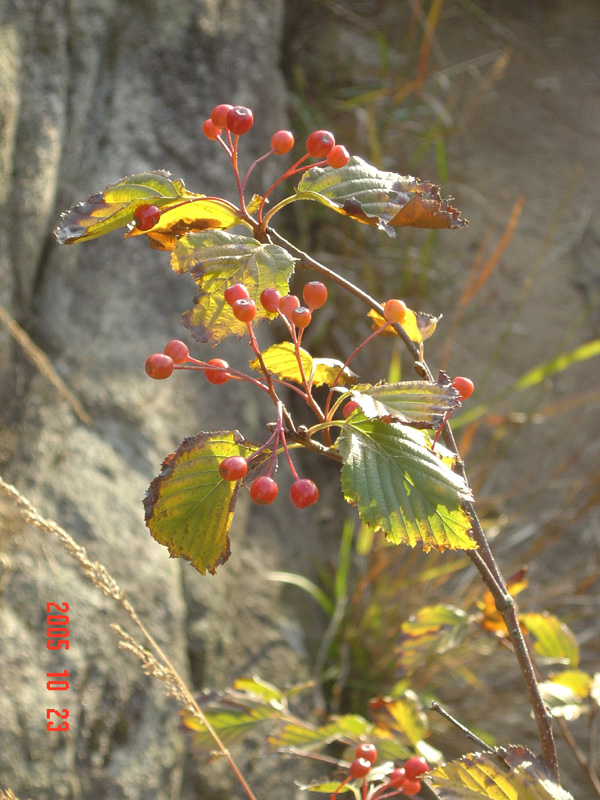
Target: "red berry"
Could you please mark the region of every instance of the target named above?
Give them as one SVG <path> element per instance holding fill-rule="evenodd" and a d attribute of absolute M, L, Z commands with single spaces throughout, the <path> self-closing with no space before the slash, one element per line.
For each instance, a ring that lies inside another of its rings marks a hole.
<path fill-rule="evenodd" d="M 299 306 L 292 310 L 292 321 L 297 327 L 302 329 L 307 327 L 311 321 L 311 311 L 307 308 L 303 306 Z"/>
<path fill-rule="evenodd" d="M 172 359 L 175 364 L 183 364 L 189 359 L 189 348 L 185 343 L 179 340 L 172 340 L 164 347 L 164 353 Z"/>
<path fill-rule="evenodd" d="M 253 114 L 250 109 L 242 106 L 235 106 L 227 113 L 227 128 L 233 135 L 243 135 L 249 131 L 253 124 Z"/>
<path fill-rule="evenodd" d="M 264 309 L 272 313 L 277 311 L 279 302 L 281 296 L 277 289 L 273 287 L 269 287 L 261 292 L 260 301 Z"/>
<path fill-rule="evenodd" d="M 157 206 L 153 205 L 145 204 L 136 208 L 133 215 L 134 221 L 137 228 L 142 231 L 146 231 L 151 229 L 159 222 L 161 214 Z"/>
<path fill-rule="evenodd" d="M 365 758 L 356 758 L 352 763 L 349 768 L 349 772 L 351 776 L 355 778 L 359 778 L 363 777 L 367 775 L 371 768 L 371 762 Z"/>
<path fill-rule="evenodd" d="M 213 124 L 216 128 L 223 129 L 227 129 L 227 116 L 229 112 L 233 107 L 231 104 L 219 104 L 212 109 L 210 117 Z"/>
<path fill-rule="evenodd" d="M 307 507 L 317 502 L 319 497 L 319 492 L 315 483 L 308 479 L 297 479 L 292 485 L 290 489 L 290 496 L 293 503 L 297 508 L 302 509 Z"/>
<path fill-rule="evenodd" d="M 320 308 L 324 305 L 327 299 L 327 288 L 321 281 L 311 281 L 304 286 L 303 291 L 303 298 L 307 306 L 312 310 Z"/>
<path fill-rule="evenodd" d="M 291 321 L 292 313 L 294 309 L 300 306 L 299 298 L 295 295 L 289 295 L 289 294 L 280 298 L 278 305 L 278 309 L 282 315 Z"/>
<path fill-rule="evenodd" d="M 323 130 L 317 130 L 310 134 L 306 142 L 307 151 L 310 156 L 321 159 L 326 158 L 335 145 L 335 140 L 334 136 L 331 132 Z"/>
<path fill-rule="evenodd" d="M 166 379 L 172 374 L 174 365 L 173 359 L 169 356 L 163 353 L 156 353 L 149 356 L 146 360 L 145 365 L 145 369 L 148 376 L 154 379 Z"/>
<path fill-rule="evenodd" d="M 405 782 L 406 778 L 405 768 L 395 768 L 392 772 L 388 777 L 388 783 L 395 787 L 401 786 Z"/>
<path fill-rule="evenodd" d="M 354 400 L 349 400 L 343 407 L 342 411 L 344 418 L 348 418 L 354 411 L 360 407 L 358 403 Z"/>
<path fill-rule="evenodd" d="M 472 381 L 466 377 L 456 376 L 453 380 L 451 385 L 457 390 L 462 398 L 465 399 L 469 398 L 473 393 L 474 389 L 474 385 Z"/>
<path fill-rule="evenodd" d="M 429 766 L 425 758 L 416 756 L 407 760 L 404 766 L 405 773 L 407 778 L 413 780 L 430 770 Z"/>
<path fill-rule="evenodd" d="M 240 456 L 234 456 L 224 459 L 219 466 L 219 473 L 224 480 L 231 481 L 235 481 L 244 477 L 247 472 L 247 460 Z"/>
<path fill-rule="evenodd" d="M 421 788 L 421 782 L 418 780 L 407 779 L 401 784 L 402 794 L 409 796 L 418 794 Z"/>
<path fill-rule="evenodd" d="M 374 744 L 369 743 L 365 743 L 357 746 L 355 753 L 355 758 L 363 758 L 367 760 L 372 764 L 376 761 L 377 757 L 377 750 Z"/>
<path fill-rule="evenodd" d="M 214 384 L 223 384 L 229 380 L 229 373 L 226 371 L 229 366 L 227 362 L 221 359 L 214 358 L 208 361 L 207 364 L 213 367 L 218 367 L 221 369 L 206 369 L 204 373 L 208 381 Z"/>
<path fill-rule="evenodd" d="M 224 289 L 224 300 L 231 306 L 239 299 L 245 299 L 249 298 L 249 293 L 245 285 L 241 283 L 236 283 Z"/>
<path fill-rule="evenodd" d="M 280 130 L 273 134 L 270 144 L 272 150 L 274 150 L 276 154 L 282 155 L 290 151 L 294 144 L 294 136 L 290 131 L 284 130 Z"/>
<path fill-rule="evenodd" d="M 330 151 L 327 156 L 328 165 L 334 168 L 340 168 L 345 166 L 348 164 L 350 157 L 348 150 L 342 145 L 335 145 Z"/>
<path fill-rule="evenodd" d="M 234 315 L 238 320 L 249 323 L 255 318 L 257 311 L 255 303 L 251 298 L 242 298 L 235 301 L 232 307 Z"/>
<path fill-rule="evenodd" d="M 210 140 L 215 140 L 222 134 L 222 129 L 215 126 L 211 119 L 207 119 L 202 126 L 202 130 L 205 136 Z"/>
<path fill-rule="evenodd" d="M 267 476 L 261 476 L 252 483 L 250 490 L 250 494 L 253 501 L 260 505 L 266 505 L 270 504 L 276 499 L 278 491 L 277 485 L 273 479 Z"/>
<path fill-rule="evenodd" d="M 383 311 L 383 315 L 387 322 L 394 323 L 401 323 L 405 317 L 407 309 L 406 305 L 402 300 L 396 299 L 390 299 L 384 304 Z"/>

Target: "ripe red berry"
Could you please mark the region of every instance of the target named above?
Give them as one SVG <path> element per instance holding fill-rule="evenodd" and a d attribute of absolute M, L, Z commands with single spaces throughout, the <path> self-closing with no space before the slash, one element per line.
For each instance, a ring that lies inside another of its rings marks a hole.
<path fill-rule="evenodd" d="M 297 327 L 302 329 L 307 327 L 310 324 L 312 315 L 310 310 L 303 306 L 299 306 L 292 310 L 292 321 Z"/>
<path fill-rule="evenodd" d="M 456 376 L 453 380 L 451 385 L 457 390 L 462 398 L 465 399 L 469 398 L 473 393 L 474 389 L 474 385 L 472 381 L 466 377 Z"/>
<path fill-rule="evenodd" d="M 276 154 L 282 155 L 290 151 L 294 144 L 294 136 L 290 131 L 284 130 L 280 130 L 273 134 L 270 144 L 272 150 L 274 150 Z"/>
<path fill-rule="evenodd" d="M 407 796 L 412 796 L 418 794 L 421 788 L 421 783 L 419 780 L 405 779 L 401 785 L 402 793 Z"/>
<path fill-rule="evenodd" d="M 203 135 L 210 140 L 215 140 L 222 134 L 222 129 L 215 126 L 211 119 L 206 119 L 202 126 Z"/>
<path fill-rule="evenodd" d="M 402 300 L 396 299 L 389 299 L 384 305 L 384 311 L 383 315 L 387 322 L 394 323 L 401 323 L 405 317 L 407 309 L 406 305 Z"/>
<path fill-rule="evenodd" d="M 164 347 L 164 353 L 172 359 L 175 364 L 183 364 L 189 359 L 189 348 L 185 343 L 179 340 L 172 340 Z"/>
<path fill-rule="evenodd" d="M 261 292 L 260 301 L 264 309 L 272 313 L 278 311 L 278 306 L 281 296 L 277 289 L 273 287 L 269 287 Z"/>
<path fill-rule="evenodd" d="M 404 765 L 404 768 L 407 778 L 413 780 L 417 778 L 430 770 L 429 766 L 425 758 L 418 755 L 407 760 Z"/>
<path fill-rule="evenodd" d="M 229 366 L 227 362 L 221 359 L 214 358 L 208 361 L 208 364 L 213 367 L 218 367 L 221 369 L 206 369 L 204 373 L 208 381 L 214 384 L 223 384 L 229 380 L 229 375 L 226 370 Z"/>
<path fill-rule="evenodd" d="M 397 787 L 401 786 L 405 782 L 406 778 L 405 768 L 395 768 L 392 772 L 388 777 L 388 781 L 392 786 Z"/>
<path fill-rule="evenodd" d="M 340 168 L 345 166 L 349 163 L 350 155 L 345 146 L 341 145 L 335 145 L 330 151 L 327 156 L 328 165 L 334 168 Z"/>
<path fill-rule="evenodd" d="M 343 407 L 342 411 L 344 418 L 348 418 L 352 412 L 360 407 L 358 403 L 354 400 L 349 400 Z"/>
<path fill-rule="evenodd" d="M 349 772 L 352 777 L 357 778 L 363 777 L 367 775 L 371 768 L 371 762 L 364 758 L 356 758 L 352 763 L 349 768 Z"/>
<path fill-rule="evenodd" d="M 316 158 L 322 159 L 326 158 L 335 145 L 335 140 L 334 136 L 331 132 L 323 130 L 316 130 L 308 137 L 306 145 L 309 155 Z"/>
<path fill-rule="evenodd" d="M 148 204 L 144 204 L 136 208 L 133 215 L 134 221 L 137 228 L 142 231 L 146 231 L 151 229 L 159 222 L 161 214 L 157 206 Z"/>
<path fill-rule="evenodd" d="M 247 472 L 247 460 L 240 456 L 234 456 L 224 459 L 219 466 L 219 473 L 224 480 L 231 481 L 235 481 L 244 477 Z"/>
<path fill-rule="evenodd" d="M 151 355 L 146 359 L 145 366 L 145 370 L 149 377 L 156 379 L 166 379 L 172 374 L 174 366 L 173 358 L 163 353 L 156 353 Z"/>
<path fill-rule="evenodd" d="M 307 306 L 312 310 L 320 308 L 324 305 L 327 299 L 327 288 L 321 281 L 311 281 L 304 286 L 303 291 L 303 298 Z"/>
<path fill-rule="evenodd" d="M 227 113 L 227 128 L 233 135 L 243 135 L 249 131 L 253 124 L 253 113 L 249 108 L 241 106 L 235 106 Z"/>
<path fill-rule="evenodd" d="M 234 315 L 238 320 L 249 323 L 255 318 L 257 311 L 255 303 L 251 298 L 242 298 L 235 301 L 232 307 Z"/>
<path fill-rule="evenodd" d="M 224 289 L 224 300 L 232 307 L 236 300 L 244 298 L 245 299 L 249 298 L 249 293 L 245 285 L 241 283 L 236 283 Z"/>
<path fill-rule="evenodd" d="M 295 295 L 289 295 L 289 294 L 280 298 L 278 305 L 278 309 L 282 315 L 291 321 L 292 313 L 294 309 L 300 306 L 299 298 Z"/>
<path fill-rule="evenodd" d="M 355 753 L 355 758 L 364 758 L 372 764 L 376 761 L 377 757 L 377 750 L 374 744 L 370 743 L 364 743 L 357 746 Z"/>
<path fill-rule="evenodd" d="M 292 485 L 290 489 L 290 496 L 293 503 L 297 508 L 302 509 L 314 504 L 318 501 L 319 496 L 319 492 L 315 483 L 308 479 L 297 479 Z"/>
<path fill-rule="evenodd" d="M 212 109 L 210 117 L 213 124 L 216 128 L 223 129 L 227 129 L 227 116 L 229 112 L 233 107 L 231 104 L 219 104 Z"/>
<path fill-rule="evenodd" d="M 266 505 L 270 504 L 276 499 L 278 491 L 277 485 L 273 479 L 267 476 L 261 476 L 252 483 L 250 490 L 250 494 L 253 501 L 260 505 Z"/>

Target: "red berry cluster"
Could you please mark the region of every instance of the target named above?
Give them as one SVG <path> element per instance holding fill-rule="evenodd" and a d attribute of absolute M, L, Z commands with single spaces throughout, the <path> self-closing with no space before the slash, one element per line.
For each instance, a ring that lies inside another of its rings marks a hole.
<path fill-rule="evenodd" d="M 371 800 L 392 796 L 391 789 L 394 795 L 400 794 L 411 796 L 418 794 L 421 788 L 421 777 L 430 769 L 425 758 L 416 756 L 408 759 L 403 766 L 395 769 L 387 776 L 387 780 L 373 792 L 369 794 Z M 331 800 L 335 798 L 342 787 L 352 779 L 362 778 L 364 788 L 366 785 L 367 777 L 377 758 L 377 750 L 374 744 L 368 743 L 357 745 L 355 752 L 355 757 L 348 770 L 348 776 L 331 796 Z"/>

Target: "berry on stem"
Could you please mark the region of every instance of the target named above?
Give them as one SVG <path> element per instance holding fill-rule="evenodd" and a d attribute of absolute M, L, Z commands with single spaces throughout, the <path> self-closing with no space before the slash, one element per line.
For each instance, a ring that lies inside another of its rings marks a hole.
<path fill-rule="evenodd" d="M 174 339 L 167 343 L 164 349 L 164 353 L 172 359 L 175 364 L 183 364 L 189 359 L 189 348 L 184 342 Z"/>
<path fill-rule="evenodd" d="M 212 120 L 209 118 L 203 123 L 202 127 L 203 135 L 210 140 L 215 140 L 222 134 L 222 129 L 215 126 Z"/>
<path fill-rule="evenodd" d="M 425 758 L 421 756 L 416 756 L 407 760 L 404 765 L 404 768 L 407 778 L 413 780 L 417 778 L 430 770 L 430 768 Z"/>
<path fill-rule="evenodd" d="M 297 479 L 292 485 L 290 489 L 290 496 L 293 503 L 297 508 L 302 509 L 314 504 L 318 501 L 319 495 L 318 488 L 314 482 L 308 479 Z"/>
<path fill-rule="evenodd" d="M 354 400 L 349 400 L 343 407 L 342 411 L 344 418 L 348 418 L 354 411 L 360 407 L 358 403 Z"/>
<path fill-rule="evenodd" d="M 233 313 L 236 318 L 237 319 L 244 322 L 250 322 L 255 318 L 257 311 L 255 303 L 251 298 L 241 298 L 234 301 L 232 307 Z"/>
<path fill-rule="evenodd" d="M 377 757 L 377 750 L 375 745 L 371 743 L 362 743 L 357 746 L 355 753 L 355 758 L 364 758 L 372 764 L 376 761 Z"/>
<path fill-rule="evenodd" d="M 268 287 L 261 292 L 260 301 L 265 310 L 272 313 L 277 312 L 279 303 L 281 296 L 277 289 L 274 287 Z"/>
<path fill-rule="evenodd" d="M 271 504 L 277 498 L 278 488 L 276 482 L 271 478 L 267 476 L 262 476 L 253 481 L 250 490 L 251 499 L 257 504 L 262 505 Z"/>
<path fill-rule="evenodd" d="M 321 281 L 311 281 L 304 286 L 303 291 L 303 298 L 306 304 L 311 311 L 322 307 L 325 303 L 327 299 L 327 288 Z"/>
<path fill-rule="evenodd" d="M 294 308 L 292 312 L 292 321 L 298 328 L 303 329 L 307 327 L 310 324 L 312 315 L 310 310 L 303 306 L 299 306 Z"/>
<path fill-rule="evenodd" d="M 408 796 L 412 796 L 418 794 L 421 788 L 421 782 L 418 780 L 407 779 L 401 784 L 402 794 Z"/>
<path fill-rule="evenodd" d="M 299 298 L 295 295 L 288 294 L 280 298 L 278 305 L 278 309 L 282 315 L 286 317 L 290 322 L 292 317 L 292 311 L 300 306 Z"/>
<path fill-rule="evenodd" d="M 383 315 L 387 322 L 392 323 L 401 323 L 405 317 L 407 309 L 406 305 L 402 300 L 396 299 L 390 299 L 384 304 L 383 311 Z"/>
<path fill-rule="evenodd" d="M 390 785 L 396 787 L 401 786 L 405 782 L 406 778 L 406 773 L 404 768 L 395 768 L 392 772 L 388 777 L 388 781 Z"/>
<path fill-rule="evenodd" d="M 146 359 L 145 366 L 145 370 L 149 377 L 159 380 L 168 378 L 172 374 L 174 366 L 174 361 L 170 356 L 163 353 L 156 353 L 151 355 Z"/>
<path fill-rule="evenodd" d="M 245 285 L 241 283 L 236 283 L 224 289 L 224 300 L 231 306 L 233 306 L 236 300 L 249 298 L 249 293 Z"/>
<path fill-rule="evenodd" d="M 274 150 L 276 154 L 281 155 L 285 154 L 291 150 L 294 144 L 294 137 L 291 131 L 285 130 L 279 130 L 273 134 L 270 144 L 272 150 Z"/>
<path fill-rule="evenodd" d="M 306 145 L 307 151 L 310 156 L 321 159 L 326 158 L 335 145 L 335 139 L 333 133 L 325 130 L 316 130 L 308 137 Z"/>
<path fill-rule="evenodd" d="M 453 380 L 451 385 L 458 391 L 462 399 L 466 399 L 470 397 L 473 393 L 474 389 L 474 383 L 470 379 L 460 376 L 456 376 Z"/>
<path fill-rule="evenodd" d="M 227 129 L 227 116 L 233 107 L 231 104 L 219 104 L 212 109 L 210 117 L 213 124 L 216 128 L 223 129 Z"/>
<path fill-rule="evenodd" d="M 227 114 L 227 128 L 233 135 L 243 135 L 249 131 L 253 124 L 253 113 L 249 108 L 241 106 L 234 106 Z"/>
<path fill-rule="evenodd" d="M 352 763 L 349 768 L 349 774 L 354 778 L 361 778 L 367 775 L 371 768 L 371 762 L 365 758 L 356 758 Z"/>
<path fill-rule="evenodd" d="M 327 155 L 327 161 L 330 166 L 337 169 L 346 166 L 348 163 L 351 156 L 345 146 L 341 145 L 335 145 Z"/>
<path fill-rule="evenodd" d="M 219 464 L 219 473 L 224 480 L 231 481 L 235 481 L 244 477 L 247 472 L 247 463 L 246 459 L 240 456 L 233 456 L 225 459 Z"/>
<path fill-rule="evenodd" d="M 206 369 L 204 373 L 208 381 L 214 384 L 222 384 L 228 381 L 229 377 L 227 370 L 229 366 L 227 362 L 221 359 L 214 358 L 208 361 L 208 365 L 220 368 L 218 369 Z"/>
<path fill-rule="evenodd" d="M 157 206 L 148 204 L 144 204 L 136 208 L 134 212 L 133 217 L 136 226 L 139 230 L 144 231 L 150 230 L 152 228 L 159 222 L 161 214 Z"/>

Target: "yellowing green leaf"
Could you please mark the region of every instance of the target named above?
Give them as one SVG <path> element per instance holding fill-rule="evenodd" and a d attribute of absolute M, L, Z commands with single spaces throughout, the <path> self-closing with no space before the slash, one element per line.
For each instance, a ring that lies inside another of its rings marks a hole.
<path fill-rule="evenodd" d="M 419 345 L 432 336 L 435 331 L 438 322 L 441 318 L 420 311 L 416 312 L 407 308 L 406 313 L 401 325 L 411 341 Z M 385 318 L 372 309 L 367 313 L 373 322 L 372 329 L 377 330 L 383 327 L 386 323 Z M 379 335 L 398 335 L 394 327 L 388 326 L 384 332 Z"/>
<path fill-rule="evenodd" d="M 367 417 L 376 417 L 393 420 L 416 427 L 437 429 L 442 423 L 447 414 L 459 405 L 459 393 L 451 385 L 447 378 L 445 382 L 407 381 L 391 384 L 384 383 L 373 386 L 358 385 L 354 387 L 353 399 L 357 402 Z"/>
<path fill-rule="evenodd" d="M 323 725 L 317 726 L 301 721 L 287 722 L 277 731 L 269 737 L 269 744 L 276 748 L 287 748 L 292 747 L 310 751 L 319 750 L 331 742 L 349 738 L 358 742 L 370 727 L 368 722 L 362 716 L 349 714 L 340 716 L 332 717 L 330 721 Z"/>
<path fill-rule="evenodd" d="M 387 730 L 395 737 L 415 747 L 428 733 L 427 717 L 415 692 L 407 691 L 401 698 L 387 698 L 381 697 L 370 701 L 369 706 L 371 717 L 376 724 L 378 731 Z"/>
<path fill-rule="evenodd" d="M 198 434 L 184 440 L 177 450 L 165 459 L 160 475 L 153 480 L 144 499 L 146 523 L 153 537 L 160 543 L 167 546 L 172 557 L 181 557 L 189 561 L 203 575 L 207 570 L 212 573 L 229 558 L 230 550 L 228 531 L 232 520 L 239 483 L 223 480 L 217 468 L 223 459 L 232 456 L 249 456 L 256 446 L 249 445 L 236 430 Z"/>
<path fill-rule="evenodd" d="M 423 667 L 434 657 L 455 648 L 464 641 L 470 624 L 470 618 L 466 612 L 451 605 L 438 604 L 424 607 L 402 624 L 401 633 L 396 650 L 400 674 L 409 674 Z"/>
<path fill-rule="evenodd" d="M 498 749 L 492 753 L 473 753 L 434 769 L 425 777 L 435 795 L 442 800 L 573 800 L 572 795 L 555 783 L 543 760 L 522 747 L 513 746 L 506 749 Z"/>
<path fill-rule="evenodd" d="M 555 616 L 546 612 L 530 613 L 521 614 L 519 618 L 520 622 L 532 636 L 534 640 L 534 649 L 538 656 L 549 662 L 560 663 L 573 667 L 577 667 L 579 663 L 579 647 L 575 636 L 568 626 Z"/>
<path fill-rule="evenodd" d="M 553 676 L 540 684 L 540 690 L 543 700 L 550 708 L 554 717 L 561 717 L 570 721 L 576 719 L 585 714 L 589 713 L 590 707 L 588 702 L 592 685 L 592 676 L 582 670 L 570 669 Z"/>
<path fill-rule="evenodd" d="M 377 419 L 367 419 L 358 412 L 354 412 L 343 425 L 338 444 L 343 461 L 342 472 L 342 489 L 347 502 L 356 503 L 362 520 L 373 529 L 382 529 L 393 544 L 422 545 L 424 549 L 472 549 L 477 546 L 470 535 L 471 523 L 463 504 L 471 498 L 470 490 L 463 479 L 453 471 L 448 464 L 453 462 L 454 456 L 438 444 L 432 453 L 425 433 L 394 423 L 387 424 Z"/>
<path fill-rule="evenodd" d="M 337 384 L 342 386 L 352 384 L 356 378 L 355 374 L 340 361 L 334 359 L 314 358 L 303 348 L 299 348 L 299 355 L 306 381 L 315 386 L 324 385 L 331 386 L 342 372 Z M 281 379 L 302 384 L 302 375 L 293 342 L 283 342 L 270 347 L 262 353 L 263 360 L 268 370 Z M 257 357 L 249 363 L 251 368 L 258 371 L 262 368 Z"/>

